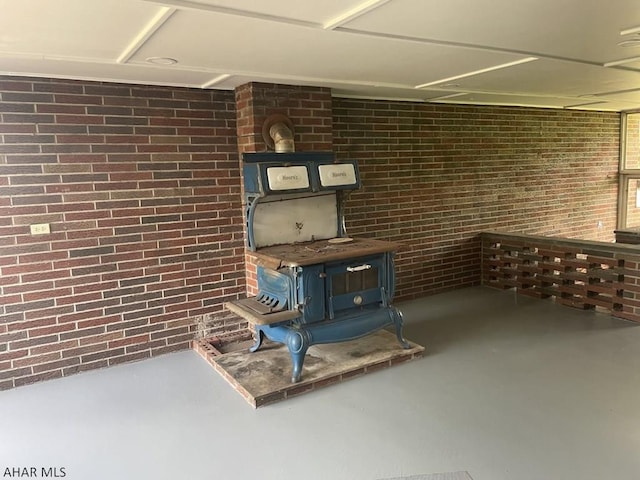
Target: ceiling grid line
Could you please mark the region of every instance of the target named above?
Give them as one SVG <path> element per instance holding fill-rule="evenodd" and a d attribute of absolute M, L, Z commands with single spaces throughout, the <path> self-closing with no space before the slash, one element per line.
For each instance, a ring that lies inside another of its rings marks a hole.
<path fill-rule="evenodd" d="M 142 0 L 140 1 L 161 5 L 169 6 L 177 9 L 197 11 L 203 11 L 227 15 L 236 16 L 292 25 L 311 28 L 322 28 L 321 23 L 310 22 L 287 17 L 257 12 L 207 3 L 202 3 L 189 0 Z"/>
<path fill-rule="evenodd" d="M 178 9 L 167 7 L 161 7 L 155 16 L 142 28 L 138 34 L 119 56 L 116 60 L 116 62 L 122 64 L 128 62 L 135 53 L 162 27 L 177 10 Z"/>
<path fill-rule="evenodd" d="M 391 0 L 368 0 L 364 2 L 330 20 L 323 25 L 323 29 L 328 30 L 332 30 L 343 25 L 376 9 L 389 2 Z"/>

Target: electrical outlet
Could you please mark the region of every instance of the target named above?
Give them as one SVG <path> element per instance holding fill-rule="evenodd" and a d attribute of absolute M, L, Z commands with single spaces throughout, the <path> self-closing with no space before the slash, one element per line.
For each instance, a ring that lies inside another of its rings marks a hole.
<path fill-rule="evenodd" d="M 602 229 L 603 227 L 603 221 L 599 220 L 597 223 L 597 227 L 598 229 Z"/>
<path fill-rule="evenodd" d="M 32 235 L 50 234 L 50 224 L 46 223 L 44 224 L 34 224 L 30 225 L 30 231 Z"/>

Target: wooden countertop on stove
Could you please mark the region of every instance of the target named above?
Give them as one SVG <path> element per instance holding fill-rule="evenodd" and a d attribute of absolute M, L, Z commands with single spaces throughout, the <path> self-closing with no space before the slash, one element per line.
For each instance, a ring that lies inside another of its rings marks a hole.
<path fill-rule="evenodd" d="M 319 240 L 311 242 L 277 245 L 261 248 L 254 252 L 248 252 L 255 257 L 260 265 L 267 266 L 271 268 L 305 266 L 371 255 L 398 250 L 403 245 L 399 243 L 367 238 L 354 238 L 346 243 L 335 243 L 331 240 Z"/>

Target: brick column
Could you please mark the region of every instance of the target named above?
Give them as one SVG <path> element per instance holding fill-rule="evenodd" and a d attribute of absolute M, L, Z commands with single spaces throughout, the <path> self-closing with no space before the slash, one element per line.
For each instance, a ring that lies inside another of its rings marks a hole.
<path fill-rule="evenodd" d="M 235 91 L 236 105 L 238 148 L 240 154 L 247 152 L 263 152 L 269 150 L 262 136 L 262 127 L 266 119 L 272 114 L 284 114 L 293 122 L 296 151 L 329 151 L 333 150 L 332 125 L 332 105 L 331 90 L 327 88 L 256 83 L 249 83 L 237 87 Z M 247 269 L 246 280 L 248 295 L 255 295 L 257 290 L 254 264 L 251 256 L 245 253 Z M 246 206 L 243 199 L 243 210 L 246 216 Z"/>

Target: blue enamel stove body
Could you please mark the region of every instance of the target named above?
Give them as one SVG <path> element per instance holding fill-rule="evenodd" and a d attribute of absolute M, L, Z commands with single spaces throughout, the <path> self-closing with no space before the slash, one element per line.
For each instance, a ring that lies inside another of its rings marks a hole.
<path fill-rule="evenodd" d="M 243 155 L 248 245 L 257 265 L 258 296 L 229 303 L 228 308 L 251 322 L 256 330 L 256 342 L 251 351 L 257 351 L 264 338 L 287 345 L 293 362 L 292 382 L 298 382 L 301 377 L 305 354 L 311 345 L 353 340 L 394 324 L 401 348 L 410 348 L 402 335 L 402 315 L 391 303 L 395 289 L 394 253 L 399 244 L 372 239 L 347 238 L 344 226 L 343 206 L 346 194 L 361 185 L 356 162 L 336 162 L 332 153 L 257 153 Z"/>

